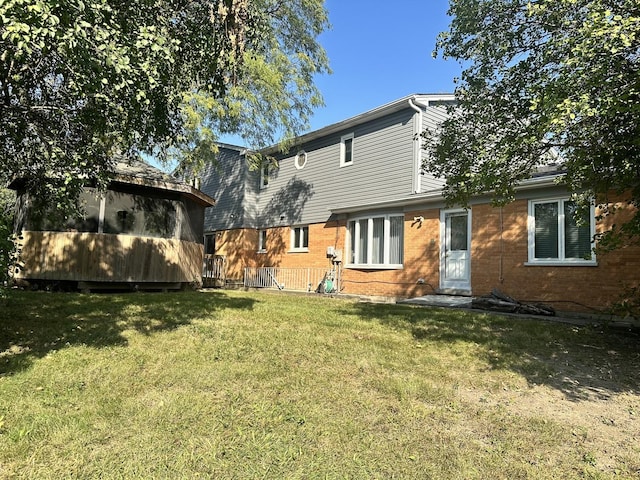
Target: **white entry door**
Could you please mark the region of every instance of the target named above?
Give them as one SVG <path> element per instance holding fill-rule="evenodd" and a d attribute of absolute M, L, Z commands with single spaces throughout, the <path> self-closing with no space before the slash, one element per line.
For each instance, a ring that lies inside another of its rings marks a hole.
<path fill-rule="evenodd" d="M 445 289 L 452 289 L 469 291 L 471 287 L 470 282 L 470 211 L 462 210 L 442 211 L 441 218 L 441 253 L 440 276 L 440 288 Z"/>

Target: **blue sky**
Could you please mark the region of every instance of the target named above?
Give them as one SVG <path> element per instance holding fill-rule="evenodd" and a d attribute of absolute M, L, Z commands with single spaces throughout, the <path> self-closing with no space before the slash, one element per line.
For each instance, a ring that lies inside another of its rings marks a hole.
<path fill-rule="evenodd" d="M 332 28 L 320 36 L 319 41 L 327 52 L 333 74 L 316 77 L 316 84 L 324 97 L 325 107 L 318 109 L 311 120 L 311 130 L 315 130 L 359 114 L 413 93 L 452 93 L 454 88 L 454 78 L 460 75 L 461 69 L 458 63 L 451 60 L 433 59 L 432 54 L 438 33 L 448 29 L 449 18 L 446 14 L 449 0 L 325 0 Z M 227 137 L 220 140 L 240 145 L 243 140 L 233 137 Z"/>
<path fill-rule="evenodd" d="M 320 36 L 320 42 L 327 52 L 333 74 L 316 78 L 316 83 L 324 97 L 326 106 L 318 110 L 312 121 L 312 130 L 337 122 L 413 93 L 452 93 L 454 88 L 453 78 L 460 75 L 461 70 L 458 64 L 451 60 L 433 59 L 432 54 L 438 33 L 448 29 L 449 18 L 446 14 L 449 0 L 327 0 L 325 4 L 328 10 L 332 29 Z"/>

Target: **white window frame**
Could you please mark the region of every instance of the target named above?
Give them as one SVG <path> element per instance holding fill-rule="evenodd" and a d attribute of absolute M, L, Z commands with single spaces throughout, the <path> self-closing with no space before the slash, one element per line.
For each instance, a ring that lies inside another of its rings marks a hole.
<path fill-rule="evenodd" d="M 568 197 L 555 197 L 553 198 L 544 198 L 529 200 L 528 205 L 528 261 L 525 265 L 566 266 L 597 266 L 597 261 L 594 253 L 592 250 L 590 259 L 576 258 L 565 258 L 565 238 L 564 215 L 564 203 L 572 200 Z M 535 258 L 535 206 L 541 204 L 547 204 L 555 202 L 558 206 L 558 258 L 544 259 Z M 590 226 L 591 248 L 594 247 L 593 239 L 596 232 L 595 225 L 595 207 L 592 203 L 589 214 Z"/>
<path fill-rule="evenodd" d="M 349 133 L 341 137 L 340 146 L 340 167 L 343 167 L 353 165 L 354 157 L 354 148 L 355 144 L 354 137 L 354 133 Z M 346 162 L 346 142 L 351 139 L 351 157 L 350 161 Z"/>
<path fill-rule="evenodd" d="M 258 247 L 257 252 L 260 253 L 266 253 L 267 239 L 267 230 L 265 229 L 259 229 L 258 232 Z"/>
<path fill-rule="evenodd" d="M 269 183 L 269 167 L 268 162 L 260 167 L 260 188 L 261 190 L 267 188 L 267 187 Z"/>
<path fill-rule="evenodd" d="M 308 159 L 308 155 L 306 151 L 304 150 L 300 150 L 296 155 L 294 163 L 297 170 L 301 170 L 306 166 Z M 301 159 L 305 159 L 302 161 L 301 163 Z"/>
<path fill-rule="evenodd" d="M 308 246 L 309 242 L 309 229 L 308 225 L 292 226 L 291 228 L 290 239 L 290 252 L 308 252 L 309 250 Z M 295 245 L 296 230 L 300 230 L 300 245 Z M 306 239 L 307 246 L 304 245 Z M 306 230 L 306 236 L 304 235 Z"/>
<path fill-rule="evenodd" d="M 360 269 L 403 269 L 403 263 L 395 264 L 390 263 L 390 245 L 391 217 L 400 217 L 402 220 L 402 257 L 404 262 L 404 246 L 405 242 L 404 233 L 404 225 L 405 215 L 402 213 L 387 213 L 385 214 L 374 214 L 363 216 L 349 218 L 347 222 L 346 242 L 345 251 L 348 252 L 348 262 L 345 268 Z M 350 228 L 350 224 L 354 221 L 354 233 L 356 238 L 360 238 L 360 222 L 365 219 L 368 223 L 367 232 L 367 250 L 366 255 L 367 263 L 353 263 L 353 259 L 359 257 L 359 241 L 355 244 L 352 255 L 351 247 L 352 241 Z M 371 263 L 370 261 L 373 257 L 373 221 L 378 218 L 384 218 L 383 237 L 383 263 Z"/>

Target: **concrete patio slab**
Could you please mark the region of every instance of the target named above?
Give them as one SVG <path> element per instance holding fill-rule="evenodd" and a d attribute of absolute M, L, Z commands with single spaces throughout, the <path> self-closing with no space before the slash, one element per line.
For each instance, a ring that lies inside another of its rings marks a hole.
<path fill-rule="evenodd" d="M 468 308 L 471 308 L 472 297 L 466 296 L 442 295 L 427 295 L 398 301 L 399 304 L 408 304 L 443 307 Z"/>

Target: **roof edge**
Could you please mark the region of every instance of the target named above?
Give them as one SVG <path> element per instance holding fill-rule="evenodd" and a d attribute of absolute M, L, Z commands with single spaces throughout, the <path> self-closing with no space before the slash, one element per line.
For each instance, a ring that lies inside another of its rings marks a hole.
<path fill-rule="evenodd" d="M 197 203 L 206 207 L 214 206 L 216 202 L 213 198 L 209 196 L 197 189 L 185 183 L 165 181 L 153 179 L 130 175 L 116 174 L 110 182 L 146 187 L 160 190 L 176 192 L 184 195 Z"/>
<path fill-rule="evenodd" d="M 394 208 L 447 201 L 446 200 L 441 189 L 439 189 L 412 195 L 414 196 L 374 203 L 359 204 L 329 208 L 329 211 L 334 214 L 354 213 L 363 211 L 390 208 Z M 523 191 L 556 186 L 558 178 L 562 177 L 564 173 L 557 173 L 544 176 L 533 177 L 522 182 L 516 187 L 516 191 Z"/>
<path fill-rule="evenodd" d="M 310 132 L 295 137 L 296 144 L 300 144 L 308 142 L 324 136 L 332 134 L 381 117 L 388 114 L 401 110 L 405 108 L 410 109 L 409 100 L 413 100 L 423 107 L 427 107 L 429 101 L 436 100 L 454 100 L 456 96 L 452 93 L 426 94 L 416 94 L 409 95 L 340 121 Z M 279 144 L 275 144 L 259 150 L 261 153 L 268 154 L 273 153 L 279 150 Z"/>

